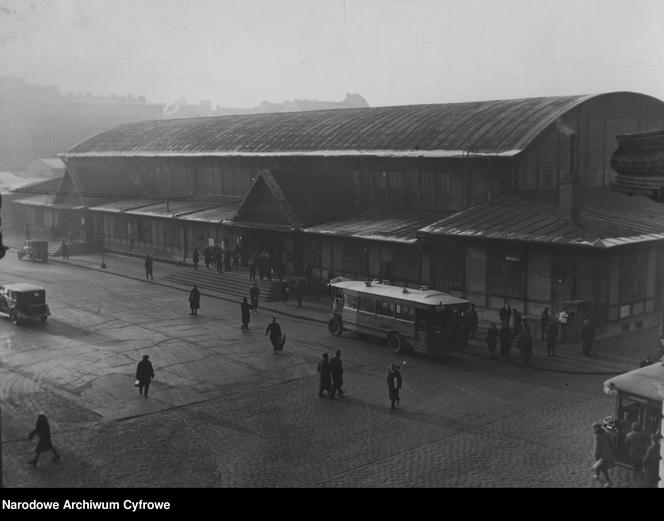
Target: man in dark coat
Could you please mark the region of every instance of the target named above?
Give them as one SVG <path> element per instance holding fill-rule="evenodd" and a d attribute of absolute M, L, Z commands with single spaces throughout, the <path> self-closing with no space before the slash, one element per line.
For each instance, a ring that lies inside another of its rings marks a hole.
<path fill-rule="evenodd" d="M 592 346 L 595 335 L 595 330 L 589 320 L 585 320 L 584 325 L 580 333 L 580 337 L 582 348 L 582 352 L 584 356 L 591 356 L 592 350 Z"/>
<path fill-rule="evenodd" d="M 332 397 L 331 392 L 332 383 L 331 380 L 331 375 L 330 364 L 328 358 L 328 353 L 323 353 L 322 358 L 317 367 L 317 370 L 320 376 L 319 381 L 319 391 L 318 396 L 320 397 L 324 396 L 323 391 L 330 393 L 330 397 Z"/>
<path fill-rule="evenodd" d="M 254 252 L 250 257 L 248 262 L 249 268 L 249 280 L 251 281 L 255 280 L 256 274 L 256 253 Z"/>
<path fill-rule="evenodd" d="M 660 441 L 663 437 L 659 434 L 651 434 L 651 444 L 648 448 L 645 456 L 643 460 L 644 472 L 644 478 L 646 486 L 650 488 L 656 488 L 660 479 L 659 473 L 661 454 Z"/>
<path fill-rule="evenodd" d="M 469 333 L 471 337 L 475 338 L 479 320 L 478 315 L 474 303 L 471 303 L 470 307 L 465 315 L 467 332 Z"/>
<path fill-rule="evenodd" d="M 248 327 L 250 320 L 251 305 L 247 301 L 247 297 L 243 297 L 243 301 L 241 305 L 242 331 L 248 331 Z"/>
<path fill-rule="evenodd" d="M 492 322 L 489 327 L 487 331 L 487 337 L 486 341 L 488 346 L 488 349 L 492 357 L 494 357 L 497 344 L 498 336 L 498 330 L 495 323 Z"/>
<path fill-rule="evenodd" d="M 499 311 L 499 315 L 501 323 L 502 324 L 507 324 L 509 327 L 509 323 L 511 315 L 511 309 L 509 304 L 506 300 L 504 307 Z"/>
<path fill-rule="evenodd" d="M 509 326 L 504 322 L 500 329 L 499 333 L 500 345 L 501 353 L 504 358 L 509 358 L 509 352 L 511 348 L 511 344 L 512 336 Z"/>
<path fill-rule="evenodd" d="M 207 269 L 209 269 L 212 262 L 212 250 L 210 246 L 209 245 L 205 248 L 204 253 L 204 261 Z"/>
<path fill-rule="evenodd" d="M 547 352 L 547 356 L 554 356 L 554 352 L 556 344 L 558 329 L 556 322 L 551 316 L 545 330 L 546 338 Z"/>
<path fill-rule="evenodd" d="M 523 360 L 526 365 L 530 364 L 532 357 L 532 337 L 530 328 L 526 319 L 521 322 L 521 332 L 518 338 L 518 343 L 520 354 Z"/>
<path fill-rule="evenodd" d="M 154 280 L 153 279 L 153 260 L 149 253 L 147 254 L 144 262 L 145 266 L 146 279 Z"/>
<path fill-rule="evenodd" d="M 391 404 L 391 409 L 395 409 L 395 404 L 399 404 L 400 400 L 399 392 L 402 386 L 402 377 L 397 364 L 393 363 L 388 371 L 387 378 L 388 393 Z"/>
<path fill-rule="evenodd" d="M 520 334 L 521 328 L 522 316 L 516 308 L 512 310 L 512 337 L 515 338 Z"/>
<path fill-rule="evenodd" d="M 275 354 L 283 349 L 283 345 L 285 344 L 285 334 L 282 338 L 282 333 L 280 325 L 277 322 L 275 317 L 272 318 L 272 323 L 269 324 L 266 329 L 266 336 L 270 335 L 269 336 Z"/>
<path fill-rule="evenodd" d="M 631 426 L 631 431 L 625 436 L 625 444 L 629 451 L 630 458 L 636 472 L 639 473 L 643 470 L 643 459 L 645 456 L 651 441 L 651 437 L 649 433 L 642 430 L 641 426 L 635 422 Z"/>
<path fill-rule="evenodd" d="M 302 303 L 304 291 L 304 285 L 305 285 L 304 281 L 300 279 L 296 283 L 293 290 L 294 294 L 296 298 L 298 307 L 302 307 Z"/>
<path fill-rule="evenodd" d="M 154 374 L 153 366 L 149 360 L 149 355 L 144 355 L 142 360 L 137 364 L 136 375 L 136 380 L 138 380 L 138 384 L 139 393 L 147 397 L 150 384 L 155 375 Z M 145 389 L 145 392 L 142 390 Z"/>
<path fill-rule="evenodd" d="M 605 487 L 612 487 L 612 482 L 609 473 L 609 469 L 615 466 L 615 462 L 613 450 L 613 441 L 611 435 L 606 432 L 600 423 L 593 424 L 594 434 L 594 446 L 593 455 L 595 462 L 592 467 L 595 479 L 598 480 L 601 472 L 604 476 L 606 480 Z"/>
<path fill-rule="evenodd" d="M 196 268 L 196 271 L 199 263 L 199 254 L 197 249 L 195 248 L 193 252 L 192 258 L 195 270 Z"/>
<path fill-rule="evenodd" d="M 61 251 L 62 259 L 68 259 L 69 257 L 68 249 L 66 244 L 65 240 L 63 240 L 61 246 Z"/>
<path fill-rule="evenodd" d="M 546 329 L 550 317 L 549 312 L 549 307 L 545 306 L 541 313 L 540 325 L 540 329 L 541 337 L 542 342 L 545 342 L 546 338 Z"/>
<path fill-rule="evenodd" d="M 257 285 L 255 281 L 252 287 L 251 287 L 249 292 L 250 294 L 250 300 L 251 304 L 254 314 L 257 314 L 259 299 L 260 294 L 260 290 Z"/>
<path fill-rule="evenodd" d="M 191 309 L 190 315 L 197 315 L 197 312 L 200 307 L 200 292 L 195 284 L 190 292 L 189 299 L 190 311 Z"/>
<path fill-rule="evenodd" d="M 342 389 L 343 381 L 343 367 L 341 359 L 341 351 L 337 350 L 334 357 L 329 362 L 330 369 L 332 382 L 332 388 L 330 396 L 331 399 L 334 399 L 337 391 L 338 391 L 340 397 L 344 397 L 345 393 Z"/>
<path fill-rule="evenodd" d="M 282 303 L 287 305 L 290 291 L 290 287 L 288 283 L 289 282 L 282 282 L 281 294 L 282 302 Z"/>
<path fill-rule="evenodd" d="M 52 462 L 56 462 L 60 460 L 60 456 L 52 444 L 51 437 L 50 426 L 47 417 L 43 414 L 39 414 L 35 428 L 29 435 L 29 439 L 32 440 L 35 436 L 39 436 L 39 441 L 35 451 L 35 458 L 28 463 L 35 467 L 42 452 L 51 451 L 54 455 Z"/>

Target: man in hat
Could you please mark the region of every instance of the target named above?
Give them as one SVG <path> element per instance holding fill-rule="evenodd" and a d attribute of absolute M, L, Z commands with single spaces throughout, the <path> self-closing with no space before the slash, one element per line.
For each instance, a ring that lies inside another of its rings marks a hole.
<path fill-rule="evenodd" d="M 138 380 L 139 386 L 138 384 L 139 394 L 148 397 L 148 390 L 151 382 L 155 375 L 154 374 L 153 366 L 149 360 L 149 355 L 143 355 L 143 359 L 138 363 L 136 371 L 136 380 Z M 145 389 L 145 392 L 142 390 Z"/>
<path fill-rule="evenodd" d="M 608 470 L 616 465 L 613 454 L 613 447 L 612 438 L 603 428 L 601 423 L 593 423 L 594 437 L 594 451 L 593 455 L 595 462 L 592 467 L 595 479 L 599 480 L 601 472 L 606 480 L 605 487 L 611 487 L 612 483 Z"/>
<path fill-rule="evenodd" d="M 635 472 L 640 473 L 643 467 L 643 459 L 650 444 L 650 434 L 642 430 L 641 426 L 635 422 L 631 424 L 631 431 L 626 435 L 625 442 L 626 445 L 629 450 L 630 458 L 634 467 Z"/>

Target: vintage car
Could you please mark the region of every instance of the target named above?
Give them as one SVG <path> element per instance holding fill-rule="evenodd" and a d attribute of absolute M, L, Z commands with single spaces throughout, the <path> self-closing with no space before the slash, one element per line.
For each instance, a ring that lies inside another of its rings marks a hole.
<path fill-rule="evenodd" d="M 17 325 L 20 320 L 27 319 L 39 319 L 45 322 L 50 314 L 49 308 L 45 300 L 45 289 L 36 285 L 25 283 L 17 283 L 0 286 L 0 315 L 9 317 L 13 325 Z"/>
<path fill-rule="evenodd" d="M 35 262 L 47 262 L 48 258 L 48 241 L 25 240 L 24 246 L 17 252 L 18 260 L 29 260 Z"/>

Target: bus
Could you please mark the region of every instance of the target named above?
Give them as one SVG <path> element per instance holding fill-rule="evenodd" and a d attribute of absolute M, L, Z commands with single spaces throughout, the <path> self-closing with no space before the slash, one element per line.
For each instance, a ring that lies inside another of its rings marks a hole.
<path fill-rule="evenodd" d="M 604 382 L 604 393 L 615 397 L 615 411 L 613 415 L 605 418 L 602 422 L 606 428 L 616 436 L 617 443 L 613 444 L 616 463 L 632 469 L 632 463 L 625 441 L 626 435 L 630 431 L 632 423 L 637 423 L 646 433 L 661 433 L 662 423 L 662 401 L 664 394 L 664 362 L 659 362 L 612 377 Z"/>
<path fill-rule="evenodd" d="M 396 353 L 416 352 L 430 355 L 443 354 L 465 345 L 467 339 L 464 324 L 464 314 L 470 306 L 470 301 L 438 291 L 407 288 L 382 283 L 378 281 L 356 281 L 339 278 L 331 280 L 330 285 L 336 292 L 332 306 L 332 316 L 327 324 L 331 334 L 339 336 L 348 331 L 384 339 L 389 349 Z"/>

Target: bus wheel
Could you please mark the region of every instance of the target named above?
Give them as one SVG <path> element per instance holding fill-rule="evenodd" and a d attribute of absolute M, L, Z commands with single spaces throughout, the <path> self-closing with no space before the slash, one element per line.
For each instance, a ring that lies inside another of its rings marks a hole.
<path fill-rule="evenodd" d="M 343 332 L 342 320 L 338 317 L 334 317 L 329 320 L 328 324 L 328 328 L 331 334 L 337 336 L 341 336 Z"/>
<path fill-rule="evenodd" d="M 18 312 L 17 314 L 16 310 L 11 310 L 10 315 L 9 317 L 11 322 L 13 325 L 17 325 L 18 323 Z"/>
<path fill-rule="evenodd" d="M 387 343 L 388 347 L 392 352 L 397 353 L 404 353 L 407 349 L 406 343 L 398 333 L 393 332 L 388 335 L 387 339 Z"/>

